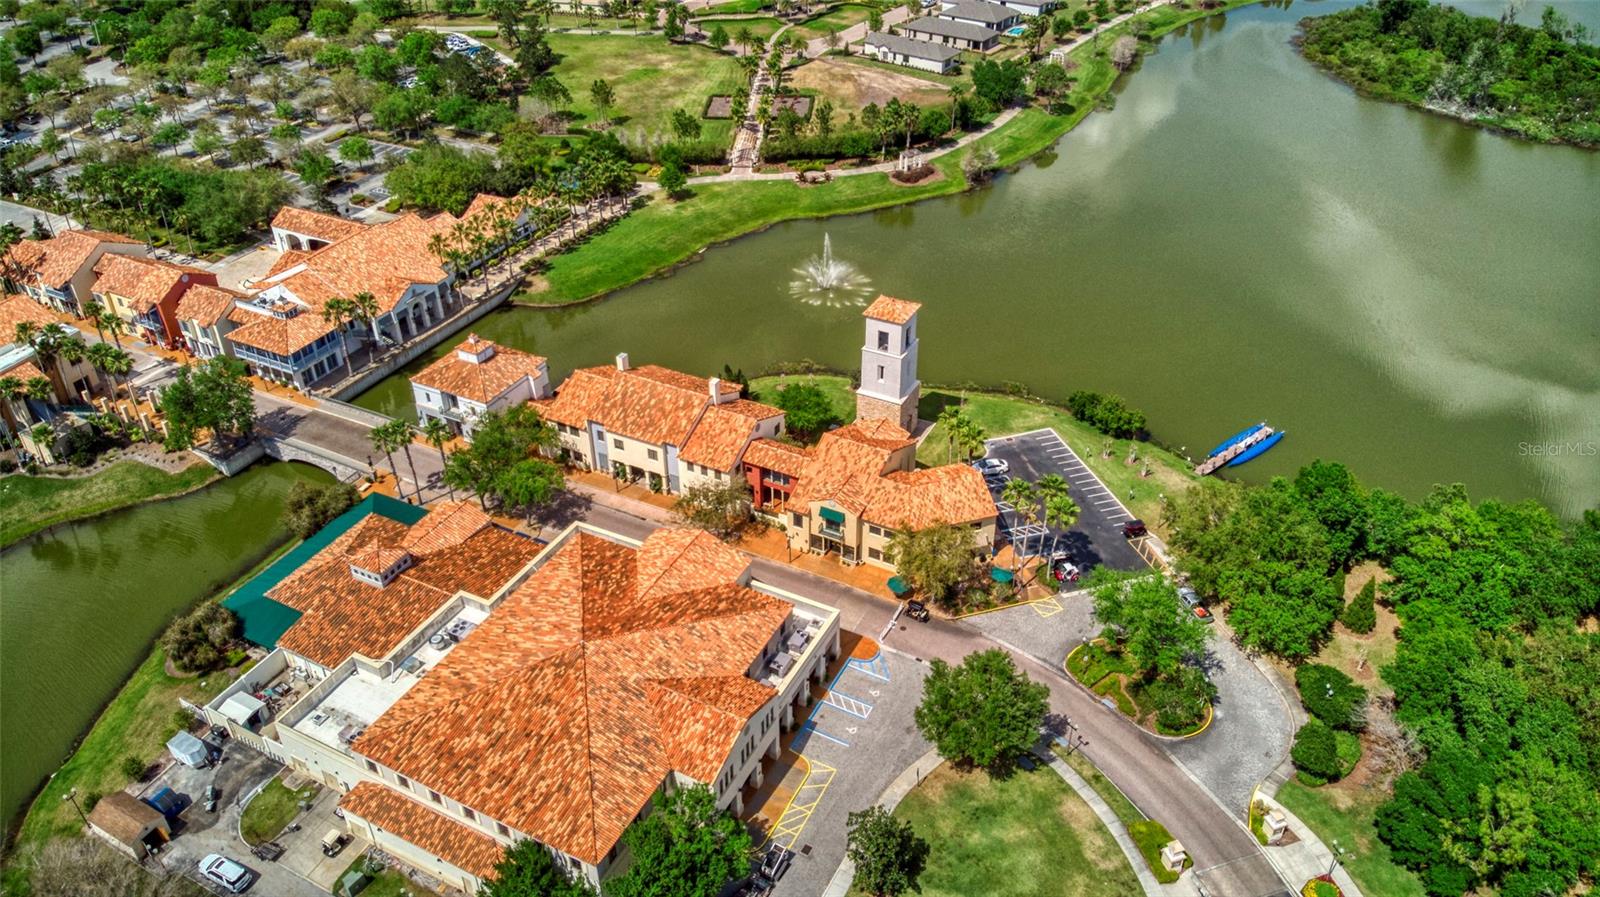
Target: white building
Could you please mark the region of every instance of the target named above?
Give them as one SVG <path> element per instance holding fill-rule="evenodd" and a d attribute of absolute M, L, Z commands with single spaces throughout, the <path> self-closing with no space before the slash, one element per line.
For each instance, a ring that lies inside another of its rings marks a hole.
<path fill-rule="evenodd" d="M 863 45 L 863 54 L 889 64 L 899 65 L 942 74 L 947 73 L 956 66 L 961 51 L 954 47 L 890 33 L 873 32 L 866 35 Z"/>
<path fill-rule="evenodd" d="M 622 835 L 660 792 L 696 783 L 710 785 L 720 806 L 738 813 L 780 752 L 780 733 L 802 722 L 811 691 L 838 652 L 838 611 L 752 579 L 748 558 L 699 530 L 660 529 L 641 542 L 576 523 L 545 548 L 494 527 L 473 504 L 437 508 L 412 526 L 370 516 L 339 537 L 267 594 L 303 613 L 267 658 L 206 706 L 206 715 L 238 737 L 337 790 L 349 832 L 447 884 L 473 894 L 509 845 L 528 838 L 547 847 L 561 866 L 596 883 L 629 865 Z M 228 703 L 250 692 L 285 693 L 262 719 Z"/>
<path fill-rule="evenodd" d="M 410 377 L 414 401 L 421 424 L 432 418 L 442 420 L 454 430 L 470 439 L 477 421 L 486 413 L 499 411 L 530 400 L 545 399 L 552 396 L 546 358 L 499 345 L 472 334 L 451 352 Z"/>

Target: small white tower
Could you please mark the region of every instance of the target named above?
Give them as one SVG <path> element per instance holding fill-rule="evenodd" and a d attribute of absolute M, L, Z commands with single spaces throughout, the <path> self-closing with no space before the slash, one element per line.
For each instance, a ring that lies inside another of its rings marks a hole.
<path fill-rule="evenodd" d="M 916 429 L 920 384 L 917 375 L 918 338 L 916 331 L 916 317 L 921 305 L 917 303 L 881 295 L 863 312 L 867 321 L 862 356 L 860 386 L 857 391 L 857 418 L 862 419 L 888 419 L 910 433 Z"/>

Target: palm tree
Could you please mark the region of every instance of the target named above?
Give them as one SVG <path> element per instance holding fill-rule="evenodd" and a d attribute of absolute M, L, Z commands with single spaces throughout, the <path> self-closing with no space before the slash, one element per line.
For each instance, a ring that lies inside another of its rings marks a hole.
<path fill-rule="evenodd" d="M 81 338 L 74 336 L 69 336 L 59 342 L 56 350 L 59 357 L 69 365 L 76 365 L 87 357 L 88 346 Z"/>
<path fill-rule="evenodd" d="M 47 378 L 42 376 L 30 377 L 26 382 L 25 386 L 28 396 L 50 404 L 55 404 L 56 395 L 53 383 Z"/>
<path fill-rule="evenodd" d="M 975 454 L 984 448 L 987 432 L 978 424 L 966 415 L 960 415 L 956 427 L 956 438 L 958 447 L 962 448 L 967 459 L 971 459 Z"/>
<path fill-rule="evenodd" d="M 353 319 L 370 324 L 374 337 L 375 342 L 382 340 L 377 324 L 377 320 L 380 310 L 377 300 L 370 292 L 358 292 L 348 300 L 351 304 Z"/>
<path fill-rule="evenodd" d="M 26 395 L 26 386 L 20 378 L 15 376 L 0 377 L 0 397 L 5 400 L 0 406 L 10 432 L 20 432 L 19 425 L 26 418 L 25 407 L 19 404 L 21 399 Z"/>
<path fill-rule="evenodd" d="M 112 398 L 117 398 L 117 383 L 132 370 L 134 363 L 133 356 L 125 351 L 104 343 L 98 343 L 88 348 L 86 355 L 92 365 L 100 371 L 113 377 Z M 132 392 L 130 387 L 129 395 L 132 400 Z"/>
<path fill-rule="evenodd" d="M 421 482 L 417 474 L 411 450 L 413 439 L 417 432 L 415 425 L 405 419 L 398 419 L 387 425 L 392 431 L 393 437 L 404 452 L 408 465 L 413 477 L 413 483 L 416 490 L 415 495 L 421 505 Z"/>
<path fill-rule="evenodd" d="M 40 366 L 53 384 L 58 396 L 65 396 L 68 391 L 57 362 L 62 353 L 62 347 L 71 337 L 59 323 L 50 323 L 38 328 L 30 322 L 20 322 L 15 329 L 18 340 L 26 342 L 32 347 L 41 362 Z"/>
<path fill-rule="evenodd" d="M 452 439 L 454 434 L 450 427 L 441 418 L 429 417 L 424 421 L 421 430 L 424 439 L 438 450 L 441 460 L 441 470 L 448 464 L 448 459 L 444 450 L 444 444 Z M 449 490 L 450 499 L 454 500 L 454 487 L 447 479 L 446 483 Z"/>
<path fill-rule="evenodd" d="M 1039 493 L 1033 484 L 1021 479 L 1011 479 L 1004 487 L 1001 494 L 1002 500 L 1013 507 L 1014 522 L 1023 527 L 1034 525 L 1039 513 Z M 1013 539 L 1013 572 L 1019 567 L 1023 554 L 1023 546 Z"/>
<path fill-rule="evenodd" d="M 947 442 L 947 462 L 953 461 L 953 450 L 959 427 L 964 419 L 959 406 L 947 405 L 940 412 L 935 423 L 942 426 Z"/>
<path fill-rule="evenodd" d="M 1076 524 L 1080 510 L 1069 494 L 1069 484 L 1060 474 L 1052 473 L 1041 478 L 1036 485 L 1043 502 L 1045 524 L 1056 529 L 1067 529 Z M 1058 537 L 1053 534 L 1051 543 L 1052 555 L 1057 544 Z"/>
<path fill-rule="evenodd" d="M 105 330 L 113 335 L 117 348 L 121 350 L 120 334 L 127 331 L 126 323 L 115 312 L 108 310 L 101 313 L 99 323 Z"/>
<path fill-rule="evenodd" d="M 91 298 L 83 302 L 83 315 L 93 323 L 96 328 L 98 337 L 103 343 L 104 337 L 104 331 L 100 317 L 106 309 L 98 300 Z"/>
<path fill-rule="evenodd" d="M 351 301 L 343 298 L 336 297 L 326 300 L 320 313 L 323 321 L 334 325 L 339 330 L 342 348 L 347 364 L 347 375 L 353 378 L 353 359 L 349 349 L 348 332 L 345 325 L 354 318 L 354 307 Z"/>
<path fill-rule="evenodd" d="M 403 499 L 403 492 L 398 474 L 398 469 L 393 460 L 393 450 L 400 447 L 392 422 L 373 428 L 369 433 L 369 438 L 374 449 L 383 452 L 387 459 L 390 470 L 394 473 L 395 479 L 396 496 Z"/>

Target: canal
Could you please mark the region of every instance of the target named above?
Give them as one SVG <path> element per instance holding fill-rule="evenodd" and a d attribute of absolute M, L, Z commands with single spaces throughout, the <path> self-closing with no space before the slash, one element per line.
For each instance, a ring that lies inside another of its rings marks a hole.
<path fill-rule="evenodd" d="M 298 464 L 264 464 L 187 496 L 128 509 L 27 539 L 0 554 L 0 779 L 0 808 L 8 820 L 21 810 L 35 788 L 56 769 L 131 672 L 147 656 L 153 642 L 173 617 L 247 571 L 288 537 L 278 520 L 288 488 L 296 481 L 331 482 L 331 477 L 318 469 Z"/>
<path fill-rule="evenodd" d="M 806 359 L 854 369 L 861 331 L 857 308 L 808 303 L 791 292 L 792 273 L 831 236 L 834 254 L 855 264 L 876 290 L 923 302 L 922 377 L 940 383 L 1019 381 L 1052 398 L 1082 387 L 1119 393 L 1148 413 L 1158 440 L 1201 451 L 1249 422 L 1265 419 L 1290 434 L 1271 454 L 1243 469 L 1248 480 L 1283 474 L 1317 457 L 1345 460 L 1367 482 L 1418 496 L 1436 482 L 1464 481 L 1476 497 L 1537 498 L 1571 516 L 1600 498 L 1600 153 L 1523 143 L 1407 108 L 1360 97 L 1302 60 L 1290 44 L 1298 18 L 1346 7 L 1344 2 L 1297 2 L 1287 7 L 1249 7 L 1197 23 L 1167 38 L 1118 89 L 1114 111 L 1093 114 L 1051 152 L 985 190 L 871 214 L 783 225 L 704 253 L 697 263 L 585 306 L 553 311 L 506 309 L 477 324 L 478 333 L 550 357 L 553 377 L 628 350 L 634 358 L 709 375 L 728 363 L 752 373 L 776 362 Z M 359 404 L 391 412 L 410 412 L 409 389 L 399 374 L 360 397 Z M 1600 3 L 1554 3 L 1580 20 L 1600 19 Z M 1474 12 L 1495 13 L 1501 4 L 1466 3 Z M 1529 5 L 1521 19 L 1535 22 L 1542 5 Z"/>

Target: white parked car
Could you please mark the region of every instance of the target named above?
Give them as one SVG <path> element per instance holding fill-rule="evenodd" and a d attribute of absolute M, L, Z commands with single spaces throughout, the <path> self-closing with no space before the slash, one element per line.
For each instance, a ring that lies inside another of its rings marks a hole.
<path fill-rule="evenodd" d="M 210 853 L 199 862 L 199 871 L 204 879 L 219 886 L 228 893 L 237 894 L 242 893 L 249 888 L 256 878 L 256 874 L 237 862 L 224 856 Z"/>
<path fill-rule="evenodd" d="M 1005 460 L 996 458 L 986 458 L 973 462 L 973 467 L 986 477 L 993 477 L 1007 474 L 1009 470 L 1009 465 Z"/>

